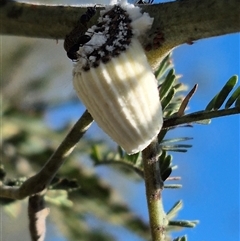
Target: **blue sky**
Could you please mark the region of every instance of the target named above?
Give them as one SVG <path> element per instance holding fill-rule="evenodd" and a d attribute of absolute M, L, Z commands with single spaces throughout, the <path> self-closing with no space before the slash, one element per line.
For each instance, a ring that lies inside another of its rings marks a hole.
<path fill-rule="evenodd" d="M 180 217 L 187 218 L 195 218 L 200 220 L 199 226 L 195 229 L 187 231 L 190 240 L 198 241 L 205 240 L 239 240 L 239 187 L 240 133 L 239 128 L 240 124 L 239 115 L 211 120 L 213 122 L 208 126 L 197 125 L 192 129 L 187 131 L 194 137 L 193 146 L 185 156 L 183 161 L 180 155 L 174 155 L 176 161 L 179 166 L 179 172 L 182 177 L 183 188 L 178 194 L 183 197 L 185 205 Z M 182 46 L 175 50 L 173 56 L 177 73 L 183 74 L 182 81 L 190 86 L 196 83 L 200 85 L 196 94 L 190 102 L 191 112 L 203 109 L 211 99 L 221 88 L 229 78 L 234 74 L 239 75 L 239 34 L 230 35 L 199 41 L 191 46 Z"/>

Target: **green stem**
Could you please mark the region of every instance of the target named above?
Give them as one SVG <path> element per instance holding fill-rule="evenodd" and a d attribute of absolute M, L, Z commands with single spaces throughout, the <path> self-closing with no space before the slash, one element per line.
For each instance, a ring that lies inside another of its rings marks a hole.
<path fill-rule="evenodd" d="M 240 109 L 239 107 L 235 107 L 235 108 L 219 110 L 209 111 L 201 111 L 190 114 L 184 116 L 178 117 L 173 117 L 165 120 L 163 125 L 163 129 L 171 128 L 180 125 L 191 123 L 204 120 L 220 117 L 231 115 L 238 114 L 240 113 Z"/>
<path fill-rule="evenodd" d="M 166 215 L 163 208 L 162 198 L 163 182 L 161 178 L 160 173 L 158 161 L 159 152 L 158 145 L 157 141 L 153 141 L 142 153 L 144 169 L 144 175 L 146 191 L 146 195 L 148 207 L 150 227 L 152 237 L 152 241 L 164 241 L 166 237 L 165 231 L 168 222 L 166 218 Z"/>

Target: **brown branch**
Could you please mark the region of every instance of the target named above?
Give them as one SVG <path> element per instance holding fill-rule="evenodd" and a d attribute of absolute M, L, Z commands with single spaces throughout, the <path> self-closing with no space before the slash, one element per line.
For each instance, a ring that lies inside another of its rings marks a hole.
<path fill-rule="evenodd" d="M 185 43 L 190 45 L 194 43 L 194 41 L 206 38 L 218 36 L 227 34 L 240 32 L 240 9 L 238 0 L 228 0 L 230 1 L 222 0 L 181 0 L 172 2 L 160 4 L 159 6 L 154 5 L 144 6 L 144 10 L 154 17 L 154 22 L 150 32 L 156 31 L 159 27 L 159 33 L 163 35 L 163 42 L 155 43 L 157 49 L 153 49 L 147 53 L 147 55 L 152 66 L 156 67 L 166 52 L 177 46 Z"/>
<path fill-rule="evenodd" d="M 60 145 L 47 162 L 41 170 L 35 175 L 26 180 L 20 187 L 16 187 L 4 186 L 0 181 L 0 197 L 5 197 L 15 199 L 22 199 L 26 197 L 34 194 L 39 193 L 46 189 L 56 174 L 56 173 L 64 162 L 66 157 L 71 153 L 75 146 L 93 122 L 92 116 L 86 111 L 76 123 Z"/>
<path fill-rule="evenodd" d="M 150 16 L 154 18 L 154 22 L 152 28 L 143 41 L 148 58 L 152 67 L 155 67 L 159 62 L 161 58 L 173 48 L 184 43 L 192 44 L 196 40 L 232 33 L 240 32 L 240 9 L 238 0 L 184 0 L 172 2 L 150 5 L 141 5 L 144 11 L 148 12 Z M 0 31 L 1 34 L 43 38 L 63 39 L 72 29 L 81 15 L 86 11 L 86 7 L 74 7 L 55 5 L 40 5 L 14 2 L 5 0 L 1 5 L 0 18 L 2 23 Z M 92 24 L 96 23 L 101 8 L 98 8 L 96 14 L 91 21 Z"/>
<path fill-rule="evenodd" d="M 6 0 L 4 0 L 5 4 L 1 5 L 0 18 L 2 23 L 0 31 L 1 34 L 8 35 L 31 37 L 43 38 L 58 39 L 64 39 L 67 33 L 69 33 L 75 25 L 78 20 L 80 16 L 86 12 L 86 7 L 71 7 L 67 5 L 45 5 L 29 3 L 24 3 Z M 97 14 L 92 19 L 96 22 L 99 12 L 99 8 Z"/>

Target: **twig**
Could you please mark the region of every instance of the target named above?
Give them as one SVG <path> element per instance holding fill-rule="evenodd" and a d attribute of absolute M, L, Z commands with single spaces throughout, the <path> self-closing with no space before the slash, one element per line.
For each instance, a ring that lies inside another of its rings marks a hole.
<path fill-rule="evenodd" d="M 90 126 L 92 124 L 93 120 L 92 116 L 86 111 L 76 123 L 60 145 L 47 162 L 41 170 L 35 175 L 26 180 L 20 187 L 16 187 L 5 186 L 0 183 L 0 197 L 5 197 L 15 199 L 22 199 L 26 197 L 34 194 L 39 193 L 46 189 L 56 174 L 56 173 L 64 162 L 66 157 L 71 153 L 75 146 Z"/>
<path fill-rule="evenodd" d="M 240 108 L 238 107 L 234 107 L 236 108 L 218 110 L 210 111 L 201 111 L 193 113 L 180 117 L 173 117 L 165 120 L 163 124 L 163 129 L 171 128 L 181 125 L 189 123 L 193 123 L 199 121 L 220 117 L 231 115 L 239 114 L 240 112 Z"/>
<path fill-rule="evenodd" d="M 157 141 L 153 141 L 142 153 L 144 169 L 144 177 L 145 181 L 146 193 L 148 207 L 150 226 L 152 238 L 152 241 L 164 241 L 165 237 L 166 227 L 168 223 L 165 212 L 164 213 L 162 199 L 163 182 L 161 178 L 158 161 L 159 152 L 158 145 Z"/>
<path fill-rule="evenodd" d="M 31 238 L 32 241 L 44 241 L 46 230 L 46 217 L 47 217 L 49 213 L 49 209 L 45 207 L 44 198 L 42 195 L 35 195 L 29 198 L 28 209 L 29 223 L 29 227 Z"/>

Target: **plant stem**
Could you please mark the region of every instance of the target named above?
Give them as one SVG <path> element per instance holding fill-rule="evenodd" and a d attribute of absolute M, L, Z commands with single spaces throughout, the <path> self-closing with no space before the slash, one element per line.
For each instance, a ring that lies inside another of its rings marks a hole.
<path fill-rule="evenodd" d="M 192 123 L 199 121 L 215 118 L 220 117 L 231 115 L 238 114 L 240 113 L 240 108 L 238 107 L 234 107 L 236 108 L 218 110 L 208 111 L 201 111 L 189 114 L 184 116 L 178 117 L 173 117 L 165 120 L 163 125 L 163 129 L 171 128 L 176 126 L 185 124 Z"/>
<path fill-rule="evenodd" d="M 160 61 L 171 49 L 184 43 L 192 45 L 195 40 L 232 33 L 240 32 L 239 17 L 239 0 L 186 0 L 182 1 L 174 1 L 158 4 L 149 4 L 139 6 L 155 20 L 149 33 L 145 35 L 143 41 L 147 54 L 148 59 L 152 67 L 157 67 Z M 3 0 L 1 4 L 0 18 L 2 23 L 0 30 L 0 34 L 31 37 L 58 39 L 63 39 L 72 29 L 76 24 L 81 14 L 86 13 L 86 7 L 81 6 L 77 7 L 54 5 L 49 5 L 15 2 L 17 1 Z M 98 7 L 97 12 L 91 21 L 92 24 L 96 24 L 99 13 L 102 7 Z M 159 38 L 152 39 L 156 37 L 163 36 Z"/>
<path fill-rule="evenodd" d="M 152 241 L 164 241 L 166 236 L 165 231 L 168 222 L 166 218 L 166 215 L 163 209 L 162 197 L 163 183 L 160 173 L 158 160 L 159 152 L 158 144 L 156 140 L 155 140 L 142 152 L 144 169 L 144 175 L 146 191 L 147 202 L 148 206 L 149 218 L 151 233 L 152 237 Z"/>

